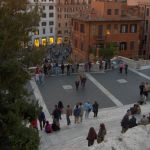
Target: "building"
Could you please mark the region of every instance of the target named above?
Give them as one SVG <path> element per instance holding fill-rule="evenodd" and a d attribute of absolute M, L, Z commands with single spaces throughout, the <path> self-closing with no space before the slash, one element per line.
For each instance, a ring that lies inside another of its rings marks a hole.
<path fill-rule="evenodd" d="M 139 15 L 143 18 L 142 27 L 143 31 L 142 29 L 142 38 L 141 42 L 142 40 L 141 47 L 141 55 L 146 59 L 150 59 L 150 0 L 139 0 L 138 7 L 139 5 Z"/>
<path fill-rule="evenodd" d="M 79 14 L 83 10 L 88 7 L 88 0 L 56 0 L 57 19 L 56 28 L 56 36 L 58 45 L 60 43 L 70 43 L 71 33 L 71 18 L 77 14 L 79 11 Z"/>
<path fill-rule="evenodd" d="M 86 60 L 84 59 L 89 59 L 89 52 L 94 49 L 99 49 L 105 47 L 109 43 L 114 42 L 112 43 L 116 43 L 118 51 L 119 51 L 119 55 L 124 56 L 129 58 L 133 58 L 138 57 L 139 46 L 140 42 L 140 23 L 142 19 L 139 17 L 128 14 L 127 8 L 128 8 L 126 0 L 96 0 L 92 2 L 90 7 L 91 8 L 84 12 L 85 13 L 80 14 L 72 19 L 72 34 L 73 52 L 73 56 L 75 60 L 79 59 Z"/>
<path fill-rule="evenodd" d="M 30 7 L 33 8 L 36 6 L 38 6 L 40 10 L 42 10 L 41 18 L 40 19 L 39 26 L 38 26 L 36 31 L 30 35 L 31 37 L 31 45 L 37 46 L 36 47 L 49 45 L 55 43 L 56 39 L 55 29 L 56 23 L 56 13 L 55 0 L 29 0 L 30 2 Z"/>

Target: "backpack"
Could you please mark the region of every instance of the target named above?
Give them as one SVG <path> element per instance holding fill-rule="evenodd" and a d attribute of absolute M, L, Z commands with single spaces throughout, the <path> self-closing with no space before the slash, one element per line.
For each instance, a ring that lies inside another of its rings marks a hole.
<path fill-rule="evenodd" d="M 79 108 L 75 108 L 74 111 L 74 116 L 79 116 L 80 114 L 80 109 Z"/>

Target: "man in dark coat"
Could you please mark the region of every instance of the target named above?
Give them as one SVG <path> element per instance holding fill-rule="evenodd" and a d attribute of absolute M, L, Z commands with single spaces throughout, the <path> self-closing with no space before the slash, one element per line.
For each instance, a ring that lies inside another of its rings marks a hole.
<path fill-rule="evenodd" d="M 98 112 L 98 108 L 99 106 L 97 102 L 95 101 L 93 105 L 93 109 L 94 117 L 97 117 Z"/>
<path fill-rule="evenodd" d="M 41 131 L 42 129 L 43 128 L 44 128 L 46 121 L 45 115 L 42 109 L 43 109 L 41 106 L 38 118 L 39 119 L 40 127 Z"/>

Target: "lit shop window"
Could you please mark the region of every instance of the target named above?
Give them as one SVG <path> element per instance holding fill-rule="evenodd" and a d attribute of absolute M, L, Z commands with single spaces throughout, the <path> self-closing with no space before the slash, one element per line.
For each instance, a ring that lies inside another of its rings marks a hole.
<path fill-rule="evenodd" d="M 49 38 L 49 43 L 50 45 L 54 43 L 54 38 L 52 37 Z"/>
<path fill-rule="evenodd" d="M 35 39 L 34 41 L 34 45 L 35 47 L 39 47 L 40 44 L 39 39 Z"/>
<path fill-rule="evenodd" d="M 62 42 L 62 37 L 58 37 L 57 40 L 57 44 L 61 44 Z"/>
<path fill-rule="evenodd" d="M 42 38 L 42 46 L 46 46 L 47 42 L 46 38 Z"/>

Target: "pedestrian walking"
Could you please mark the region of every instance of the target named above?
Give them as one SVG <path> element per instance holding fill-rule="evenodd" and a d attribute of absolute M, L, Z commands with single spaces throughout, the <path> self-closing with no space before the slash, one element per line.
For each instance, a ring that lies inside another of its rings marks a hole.
<path fill-rule="evenodd" d="M 104 138 L 106 134 L 106 130 L 105 125 L 106 124 L 102 123 L 101 122 L 100 127 L 97 137 L 97 143 L 102 143 L 100 142 L 104 141 Z"/>
<path fill-rule="evenodd" d="M 84 88 L 85 88 L 85 86 L 87 79 L 85 75 L 83 74 L 84 75 L 80 76 L 81 83 L 81 87 Z"/>
<path fill-rule="evenodd" d="M 59 110 L 57 105 L 55 105 L 55 107 L 52 113 L 53 119 L 53 124 L 54 124 L 59 127 L 60 127 L 59 121 L 60 117 L 60 110 Z"/>
<path fill-rule="evenodd" d="M 84 111 L 84 108 L 82 102 L 79 103 L 80 114 L 79 119 L 80 117 L 80 123 L 82 123 Z"/>
<path fill-rule="evenodd" d="M 94 117 L 97 117 L 98 112 L 98 108 L 99 106 L 97 102 L 95 101 L 93 105 L 93 109 Z"/>
<path fill-rule="evenodd" d="M 71 123 L 70 117 L 72 114 L 72 110 L 70 106 L 71 105 L 67 105 L 66 111 L 66 115 L 67 125 L 70 125 Z"/>
<path fill-rule="evenodd" d="M 97 139 L 97 135 L 95 130 L 92 126 L 89 130 L 88 135 L 86 139 L 88 140 L 88 146 L 92 146 L 93 145 L 95 140 Z"/>
<path fill-rule="evenodd" d="M 67 67 L 67 75 L 70 75 L 70 64 L 68 62 Z"/>
<path fill-rule="evenodd" d="M 76 124 L 80 123 L 79 122 L 80 110 L 78 105 L 76 105 L 76 107 L 74 109 L 74 119 L 75 117 L 74 122 Z"/>
<path fill-rule="evenodd" d="M 80 80 L 79 76 L 78 76 L 75 81 L 76 90 L 78 90 L 80 82 Z"/>
<path fill-rule="evenodd" d="M 127 76 L 128 72 L 128 64 L 125 64 L 125 68 L 124 66 L 125 70 L 125 73 Z"/>
<path fill-rule="evenodd" d="M 61 121 L 61 118 L 62 120 L 61 115 L 63 112 L 64 105 L 63 105 L 62 101 L 59 101 L 58 104 L 59 114 L 60 112 L 59 117 Z"/>
<path fill-rule="evenodd" d="M 84 104 L 85 116 L 86 119 L 89 118 L 89 115 L 92 109 L 92 104 L 91 106 L 90 102 L 85 102 Z"/>
<path fill-rule="evenodd" d="M 121 75 L 124 67 L 124 64 L 122 62 L 119 66 L 119 71 Z"/>
<path fill-rule="evenodd" d="M 62 62 L 61 67 L 62 74 L 64 74 L 64 69 L 65 67 L 63 63 Z"/>
<path fill-rule="evenodd" d="M 40 125 L 40 127 L 41 131 L 43 127 L 44 128 L 46 120 L 45 115 L 44 111 L 43 113 L 43 108 L 41 106 L 38 118 Z"/>

